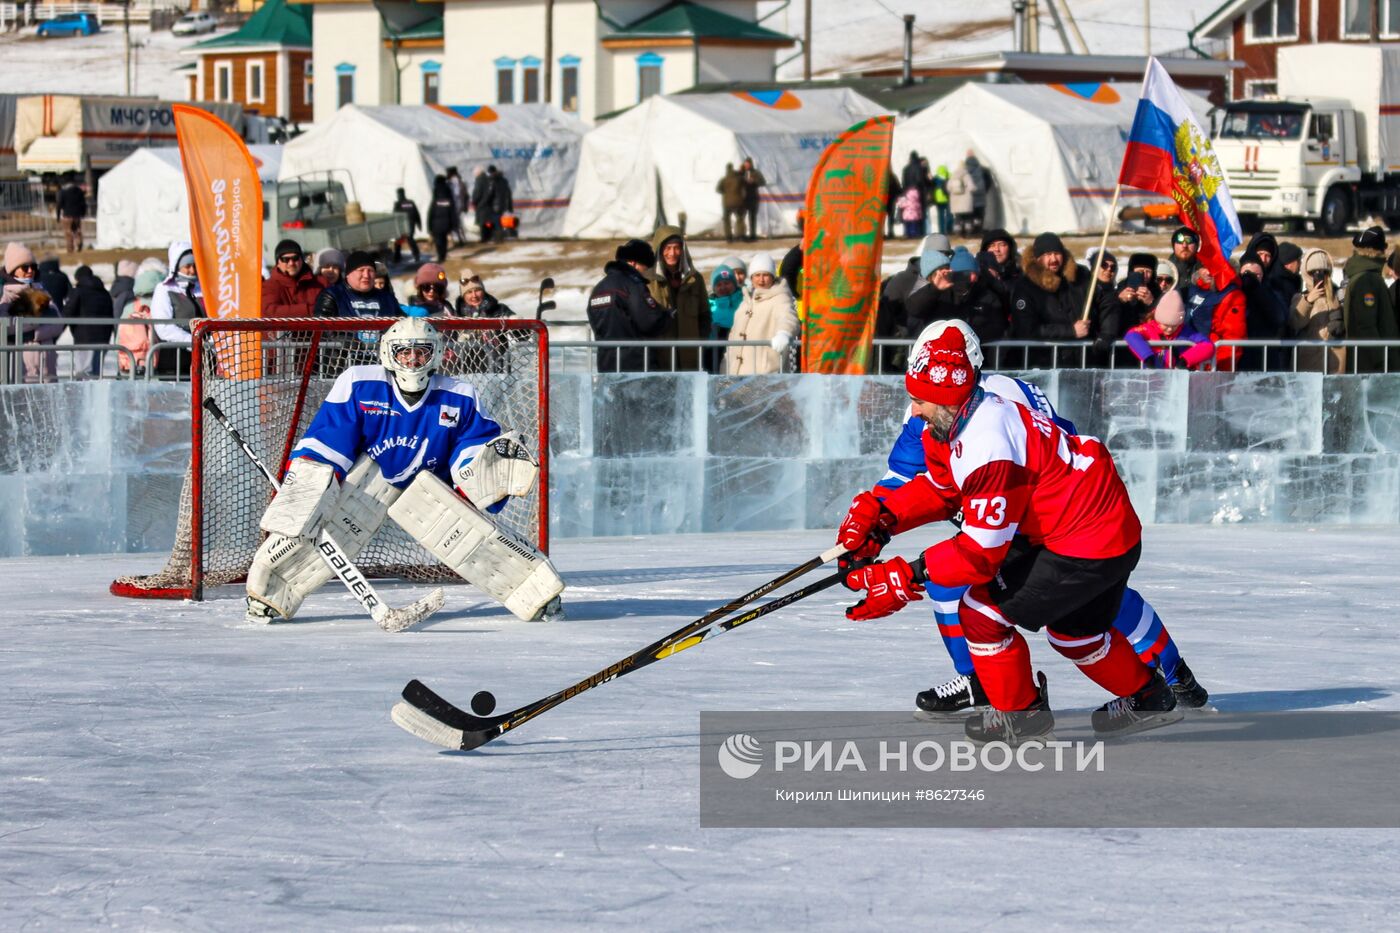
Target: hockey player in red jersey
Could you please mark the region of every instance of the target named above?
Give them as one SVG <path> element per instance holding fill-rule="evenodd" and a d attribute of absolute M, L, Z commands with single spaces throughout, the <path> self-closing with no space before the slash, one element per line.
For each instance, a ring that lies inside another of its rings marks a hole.
<path fill-rule="evenodd" d="M 846 614 L 856 620 L 879 618 L 922 598 L 922 584 L 930 580 L 944 587 L 967 585 L 958 613 L 977 675 L 992 708 L 967 722 L 966 733 L 975 740 L 1019 742 L 1048 734 L 1053 726 L 1044 675 L 1033 681 L 1028 647 L 1016 627 L 1046 631 L 1052 646 L 1117 698 L 1093 713 L 1094 728 L 1102 733 L 1122 733 L 1154 727 L 1180 718 L 1174 696 L 1161 674 L 1143 663 L 1113 624 L 1130 575 L 1141 554 L 1141 526 L 1107 449 L 1097 439 L 1067 434 L 1045 415 L 982 390 L 960 330 L 950 328 L 915 352 L 905 380 L 915 413 L 929 425 L 923 437 L 927 470 L 880 500 L 868 493 L 857 496 L 837 538 L 859 556 L 874 557 L 887 536 L 963 512 L 960 533 L 928 549 L 915 566 L 898 557 L 850 571 L 845 584 L 867 595 Z"/>

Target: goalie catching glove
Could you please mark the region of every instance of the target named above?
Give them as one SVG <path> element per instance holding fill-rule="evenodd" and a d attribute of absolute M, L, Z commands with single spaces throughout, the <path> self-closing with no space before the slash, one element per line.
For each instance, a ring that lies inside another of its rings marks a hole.
<path fill-rule="evenodd" d="M 485 509 L 508 497 L 520 497 L 530 494 L 538 478 L 539 466 L 525 445 L 523 436 L 518 432 L 507 432 L 486 444 L 479 454 L 469 462 L 452 468 L 452 477 L 457 488 L 477 509 Z"/>
<path fill-rule="evenodd" d="M 908 603 L 921 600 L 924 589 L 921 584 L 927 580 L 921 560 L 917 565 L 911 565 L 901 556 L 891 560 L 874 563 L 849 572 L 844 581 L 846 587 L 855 591 L 865 590 L 866 597 L 845 611 L 850 620 L 861 621 L 884 617 L 894 613 Z"/>

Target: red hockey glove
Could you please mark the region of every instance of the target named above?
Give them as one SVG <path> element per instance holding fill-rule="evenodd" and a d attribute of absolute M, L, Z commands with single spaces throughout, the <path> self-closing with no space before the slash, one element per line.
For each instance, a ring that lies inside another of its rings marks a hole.
<path fill-rule="evenodd" d="M 896 524 L 895 516 L 873 493 L 866 491 L 856 495 L 849 510 L 838 531 L 837 542 L 849 552 L 837 562 L 841 569 L 850 570 L 863 566 L 876 558 L 890 538 L 890 531 Z"/>
<path fill-rule="evenodd" d="M 852 590 L 866 590 L 866 598 L 846 610 L 847 618 L 860 621 L 878 618 L 892 614 L 908 603 L 922 599 L 922 567 L 918 571 L 900 556 L 891 560 L 875 563 L 848 573 L 844 582 Z"/>

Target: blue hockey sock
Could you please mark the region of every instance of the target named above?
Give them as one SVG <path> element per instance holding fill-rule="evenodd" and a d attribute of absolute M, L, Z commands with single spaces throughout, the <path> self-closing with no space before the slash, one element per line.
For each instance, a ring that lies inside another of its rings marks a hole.
<path fill-rule="evenodd" d="M 974 669 L 964 636 L 959 618 L 959 604 L 966 587 L 943 588 L 930 583 L 926 585 L 926 591 L 932 603 L 935 619 L 942 639 L 957 672 L 962 675 L 971 675 Z"/>
<path fill-rule="evenodd" d="M 1180 657 L 1178 649 L 1157 613 L 1141 594 L 1129 587 L 1125 592 L 1118 614 L 1113 624 L 1128 640 L 1141 660 L 1150 666 L 1159 668 L 1169 684 L 1176 683 L 1176 670 Z"/>

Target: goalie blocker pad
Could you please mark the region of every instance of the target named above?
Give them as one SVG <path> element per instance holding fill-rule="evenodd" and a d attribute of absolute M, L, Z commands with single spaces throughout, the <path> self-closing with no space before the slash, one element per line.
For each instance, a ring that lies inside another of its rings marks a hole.
<path fill-rule="evenodd" d="M 366 455 L 362 455 L 347 476 L 324 524 L 308 529 L 305 536 L 270 535 L 257 550 L 248 574 L 246 591 L 249 596 L 266 604 L 286 619 L 292 618 L 305 598 L 333 578 L 333 571 L 319 555 L 314 537 L 323 526 L 352 561 L 378 530 L 400 492 L 385 481 L 377 465 Z"/>
<path fill-rule="evenodd" d="M 523 434 L 508 431 L 486 444 L 477 456 L 467 463 L 454 467 L 451 472 L 454 483 L 464 496 L 479 509 L 486 509 L 508 496 L 521 497 L 529 494 L 538 480 L 539 466 L 523 442 Z"/>
<path fill-rule="evenodd" d="M 536 618 L 547 604 L 562 592 L 565 586 L 546 556 L 507 531 L 499 528 L 487 517 L 430 472 L 422 471 L 389 509 L 390 517 L 446 566 L 502 603 L 517 617 L 528 622 Z"/>
<path fill-rule="evenodd" d="M 313 536 L 334 505 L 339 491 L 334 485 L 335 469 L 328 464 L 304 458 L 297 458 L 287 471 L 279 490 L 261 518 L 259 525 L 261 530 L 286 537 Z"/>

